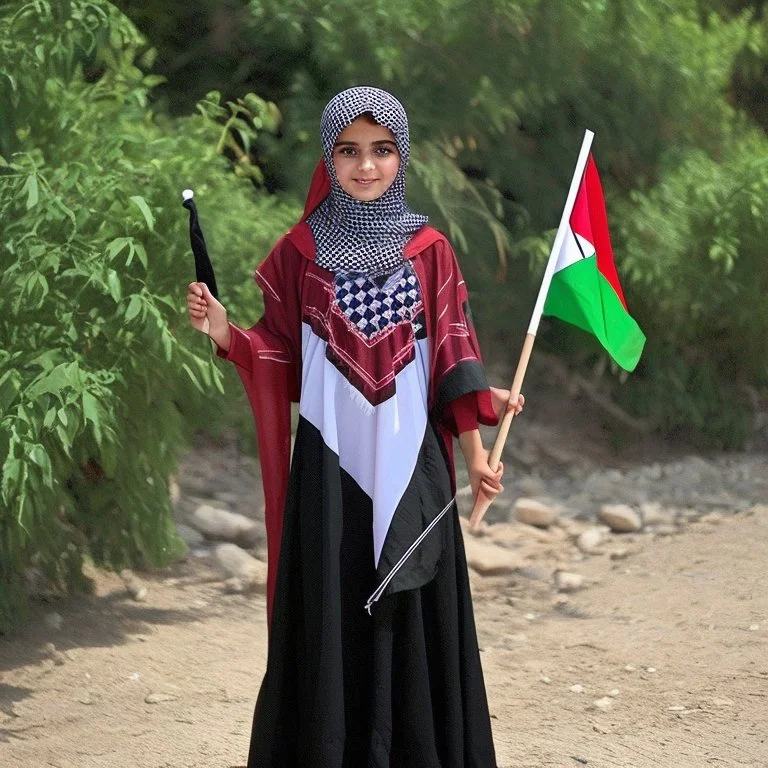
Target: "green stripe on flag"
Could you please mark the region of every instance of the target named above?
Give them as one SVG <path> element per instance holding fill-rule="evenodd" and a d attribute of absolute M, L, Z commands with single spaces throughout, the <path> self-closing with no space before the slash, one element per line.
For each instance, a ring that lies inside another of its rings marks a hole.
<path fill-rule="evenodd" d="M 629 372 L 635 369 L 645 342 L 645 336 L 635 321 L 628 313 L 611 285 L 598 270 L 596 256 L 582 259 L 554 274 L 545 304 L 544 314 L 557 317 L 595 335 L 617 364 Z"/>

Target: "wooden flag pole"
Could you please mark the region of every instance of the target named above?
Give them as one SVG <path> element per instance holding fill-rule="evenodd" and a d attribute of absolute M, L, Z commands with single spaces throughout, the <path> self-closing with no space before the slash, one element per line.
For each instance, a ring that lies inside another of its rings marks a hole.
<path fill-rule="evenodd" d="M 592 131 L 586 130 L 557 233 L 549 257 L 542 282 L 525 339 L 511 388 L 508 403 L 516 403 L 520 393 L 549 289 L 559 254 L 563 244 L 578 190 L 583 176 L 594 135 Z M 488 459 L 488 463 L 493 470 L 497 471 L 503 450 L 515 412 L 507 412 L 500 422 L 495 442 Z M 470 527 L 476 529 L 493 501 L 479 492 L 470 516 Z"/>
<path fill-rule="evenodd" d="M 535 334 L 528 332 L 525 337 L 523 346 L 514 377 L 508 403 L 515 403 L 520 393 L 535 340 Z M 488 460 L 490 467 L 496 471 L 499 465 L 502 453 L 514 415 L 514 411 L 508 411 L 503 417 L 500 423 L 495 441 Z M 472 529 L 476 529 L 493 501 L 478 491 L 478 496 L 470 517 L 470 525 Z"/>

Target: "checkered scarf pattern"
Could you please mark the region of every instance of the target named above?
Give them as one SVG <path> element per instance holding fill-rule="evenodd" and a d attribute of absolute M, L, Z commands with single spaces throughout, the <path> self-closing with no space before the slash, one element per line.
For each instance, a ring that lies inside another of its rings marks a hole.
<path fill-rule="evenodd" d="M 314 236 L 316 250 L 315 261 L 320 266 L 335 272 L 361 273 L 373 277 L 391 273 L 404 263 L 403 250 L 410 237 L 428 222 L 427 217 L 412 213 L 405 201 L 405 173 L 410 151 L 407 115 L 402 105 L 395 97 L 383 90 L 371 87 L 354 87 L 337 94 L 327 105 L 321 118 L 321 137 L 324 160 L 331 184 L 330 194 L 306 220 Z M 333 163 L 333 148 L 339 133 L 363 113 L 371 113 L 376 122 L 393 132 L 401 160 L 397 176 L 387 192 L 379 198 L 369 202 L 356 200 L 343 190 L 337 179 Z"/>

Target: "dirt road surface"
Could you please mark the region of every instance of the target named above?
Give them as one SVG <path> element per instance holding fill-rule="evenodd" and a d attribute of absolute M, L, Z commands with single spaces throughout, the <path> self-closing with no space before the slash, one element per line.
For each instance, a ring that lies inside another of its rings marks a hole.
<path fill-rule="evenodd" d="M 692 523 L 676 536 L 631 536 L 624 550 L 592 556 L 575 563 L 585 585 L 573 593 L 558 592 L 545 572 L 534 567 L 497 577 L 473 577 L 476 613 L 500 768 L 647 768 L 768 767 L 768 507 L 758 506 L 744 513 Z M 143 603 L 133 600 L 116 574 L 95 572 L 95 595 L 36 605 L 29 625 L 11 638 L 0 638 L 0 765 L 4 768 L 228 768 L 245 764 L 252 711 L 265 663 L 266 632 L 264 595 L 227 594 L 220 575 L 205 558 L 190 558 L 162 571 L 141 576 L 149 591 Z"/>

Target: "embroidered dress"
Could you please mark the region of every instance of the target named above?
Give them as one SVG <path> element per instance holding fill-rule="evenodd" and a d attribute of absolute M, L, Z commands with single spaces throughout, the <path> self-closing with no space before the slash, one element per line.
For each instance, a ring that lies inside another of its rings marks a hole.
<path fill-rule="evenodd" d="M 454 498 L 452 439 L 459 421 L 496 423 L 468 309 L 466 288 L 451 247 L 439 232 L 423 224 L 394 255 L 373 259 L 368 272 L 339 258 L 332 263 L 318 259 L 318 232 L 307 220 L 334 183 L 321 164 L 313 182 L 304 219 L 278 243 L 254 276 L 264 292 L 265 314 L 256 326 L 245 330 L 230 323 L 231 349 L 218 355 L 235 363 L 250 399 L 258 431 L 267 506 L 270 626 L 267 669 L 255 709 L 248 768 L 492 768 L 496 765 L 461 535 Z M 299 422 L 288 476 L 290 400 L 299 402 Z"/>

